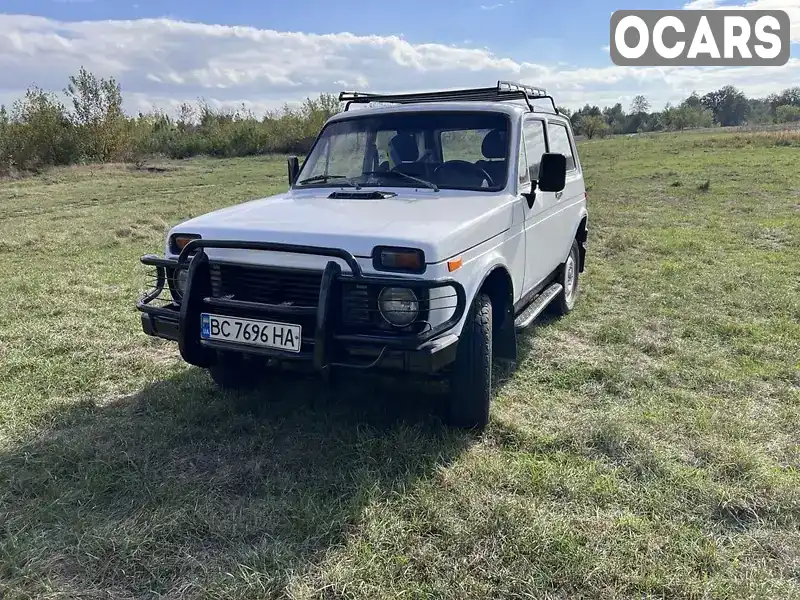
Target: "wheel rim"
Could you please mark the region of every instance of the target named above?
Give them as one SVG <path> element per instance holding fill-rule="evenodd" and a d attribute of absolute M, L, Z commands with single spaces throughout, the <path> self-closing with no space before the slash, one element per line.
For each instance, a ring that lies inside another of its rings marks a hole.
<path fill-rule="evenodd" d="M 574 298 L 577 286 L 577 271 L 575 258 L 573 253 L 570 253 L 565 266 L 565 282 L 564 280 L 565 296 L 567 302 L 571 304 Z"/>

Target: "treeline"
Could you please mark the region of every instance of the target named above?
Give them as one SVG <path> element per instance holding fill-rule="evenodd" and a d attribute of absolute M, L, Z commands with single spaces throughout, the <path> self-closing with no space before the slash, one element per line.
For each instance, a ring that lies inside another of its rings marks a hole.
<path fill-rule="evenodd" d="M 0 176 L 16 171 L 36 171 L 46 166 L 101 162 L 120 162 L 143 163 L 147 158 L 157 155 L 178 159 L 198 155 L 229 157 L 271 153 L 305 153 L 326 119 L 340 110 L 338 101 L 333 95 L 323 94 L 317 99 L 308 99 L 299 107 L 270 111 L 260 117 L 243 107 L 238 110 L 217 109 L 202 101 L 195 105 L 182 104 L 174 117 L 159 110 L 130 117 L 124 113 L 120 84 L 112 78 L 104 80 L 83 69 L 71 78 L 65 91 L 66 105 L 54 94 L 33 86 L 9 108 L 0 105 Z"/>
<path fill-rule="evenodd" d="M 182 104 L 174 117 L 159 110 L 130 117 L 124 113 L 120 84 L 112 78 L 99 78 L 82 68 L 78 74 L 71 77 L 64 92 L 65 104 L 54 94 L 33 86 L 10 107 L 0 106 L 0 176 L 17 171 L 35 171 L 47 166 L 94 162 L 120 162 L 143 163 L 147 158 L 157 155 L 178 159 L 198 155 L 229 157 L 271 153 L 304 153 L 326 120 L 342 108 L 336 97 L 326 94 L 307 100 L 299 107 L 270 111 L 259 117 L 243 107 L 238 110 L 216 109 L 202 101 L 195 105 Z M 694 93 L 678 105 L 652 112 L 646 98 L 638 95 L 627 112 L 618 104 L 603 109 L 588 105 L 570 114 L 577 133 L 592 137 L 614 134 L 750 124 L 781 123 L 800 120 L 800 87 L 792 88 L 764 99 L 749 99 L 733 86 L 700 96 Z"/>
<path fill-rule="evenodd" d="M 650 104 L 644 96 L 635 97 L 627 113 L 620 103 L 603 109 L 588 104 L 576 112 L 560 109 L 569 114 L 576 133 L 592 138 L 612 134 L 626 134 L 653 131 L 681 131 L 687 129 L 722 126 L 759 125 L 800 121 L 800 87 L 789 88 L 780 93 L 761 99 L 748 98 L 745 94 L 733 86 L 727 86 L 702 96 L 694 93 L 677 105 L 668 105 L 661 111 L 650 112 Z"/>

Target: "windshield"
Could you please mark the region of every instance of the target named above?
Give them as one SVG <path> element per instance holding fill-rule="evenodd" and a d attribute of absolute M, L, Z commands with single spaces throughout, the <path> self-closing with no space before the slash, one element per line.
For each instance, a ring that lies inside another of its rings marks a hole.
<path fill-rule="evenodd" d="M 426 112 L 403 112 L 357 117 L 331 123 L 323 131 L 297 179 L 297 187 L 339 186 L 421 187 L 483 191 L 496 191 L 505 188 L 509 161 L 509 119 L 505 114 L 488 112 Z"/>

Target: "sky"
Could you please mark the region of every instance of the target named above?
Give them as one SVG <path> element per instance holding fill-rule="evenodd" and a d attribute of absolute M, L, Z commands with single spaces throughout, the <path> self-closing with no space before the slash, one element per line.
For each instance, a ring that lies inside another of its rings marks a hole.
<path fill-rule="evenodd" d="M 58 93 L 82 65 L 99 76 L 113 76 L 121 83 L 128 113 L 158 109 L 173 113 L 180 103 L 203 100 L 215 106 L 234 108 L 243 105 L 258 113 L 325 92 L 335 93 L 345 89 L 391 92 L 485 86 L 504 79 L 547 87 L 560 105 L 575 108 L 587 103 L 605 106 L 620 102 L 627 108 L 635 95 L 644 94 L 655 108 L 681 100 L 695 90 L 701 94 L 731 83 L 752 96 L 763 96 L 800 83 L 800 0 L 655 0 L 640 0 L 623 5 L 619 0 L 353 0 L 104 0 L 0 0 L 0 103 L 9 104 L 33 84 Z M 792 59 L 784 67 L 703 68 L 695 67 L 646 68 L 613 66 L 608 53 L 610 13 L 623 8 L 675 9 L 686 8 L 740 7 L 788 10 L 792 21 Z"/>

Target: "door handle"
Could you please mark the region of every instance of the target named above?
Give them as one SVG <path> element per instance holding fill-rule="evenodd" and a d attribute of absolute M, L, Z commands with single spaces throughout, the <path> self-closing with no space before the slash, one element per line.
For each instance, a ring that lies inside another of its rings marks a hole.
<path fill-rule="evenodd" d="M 559 200 L 562 198 L 564 192 L 562 191 L 555 193 L 555 197 L 558 201 Z"/>

